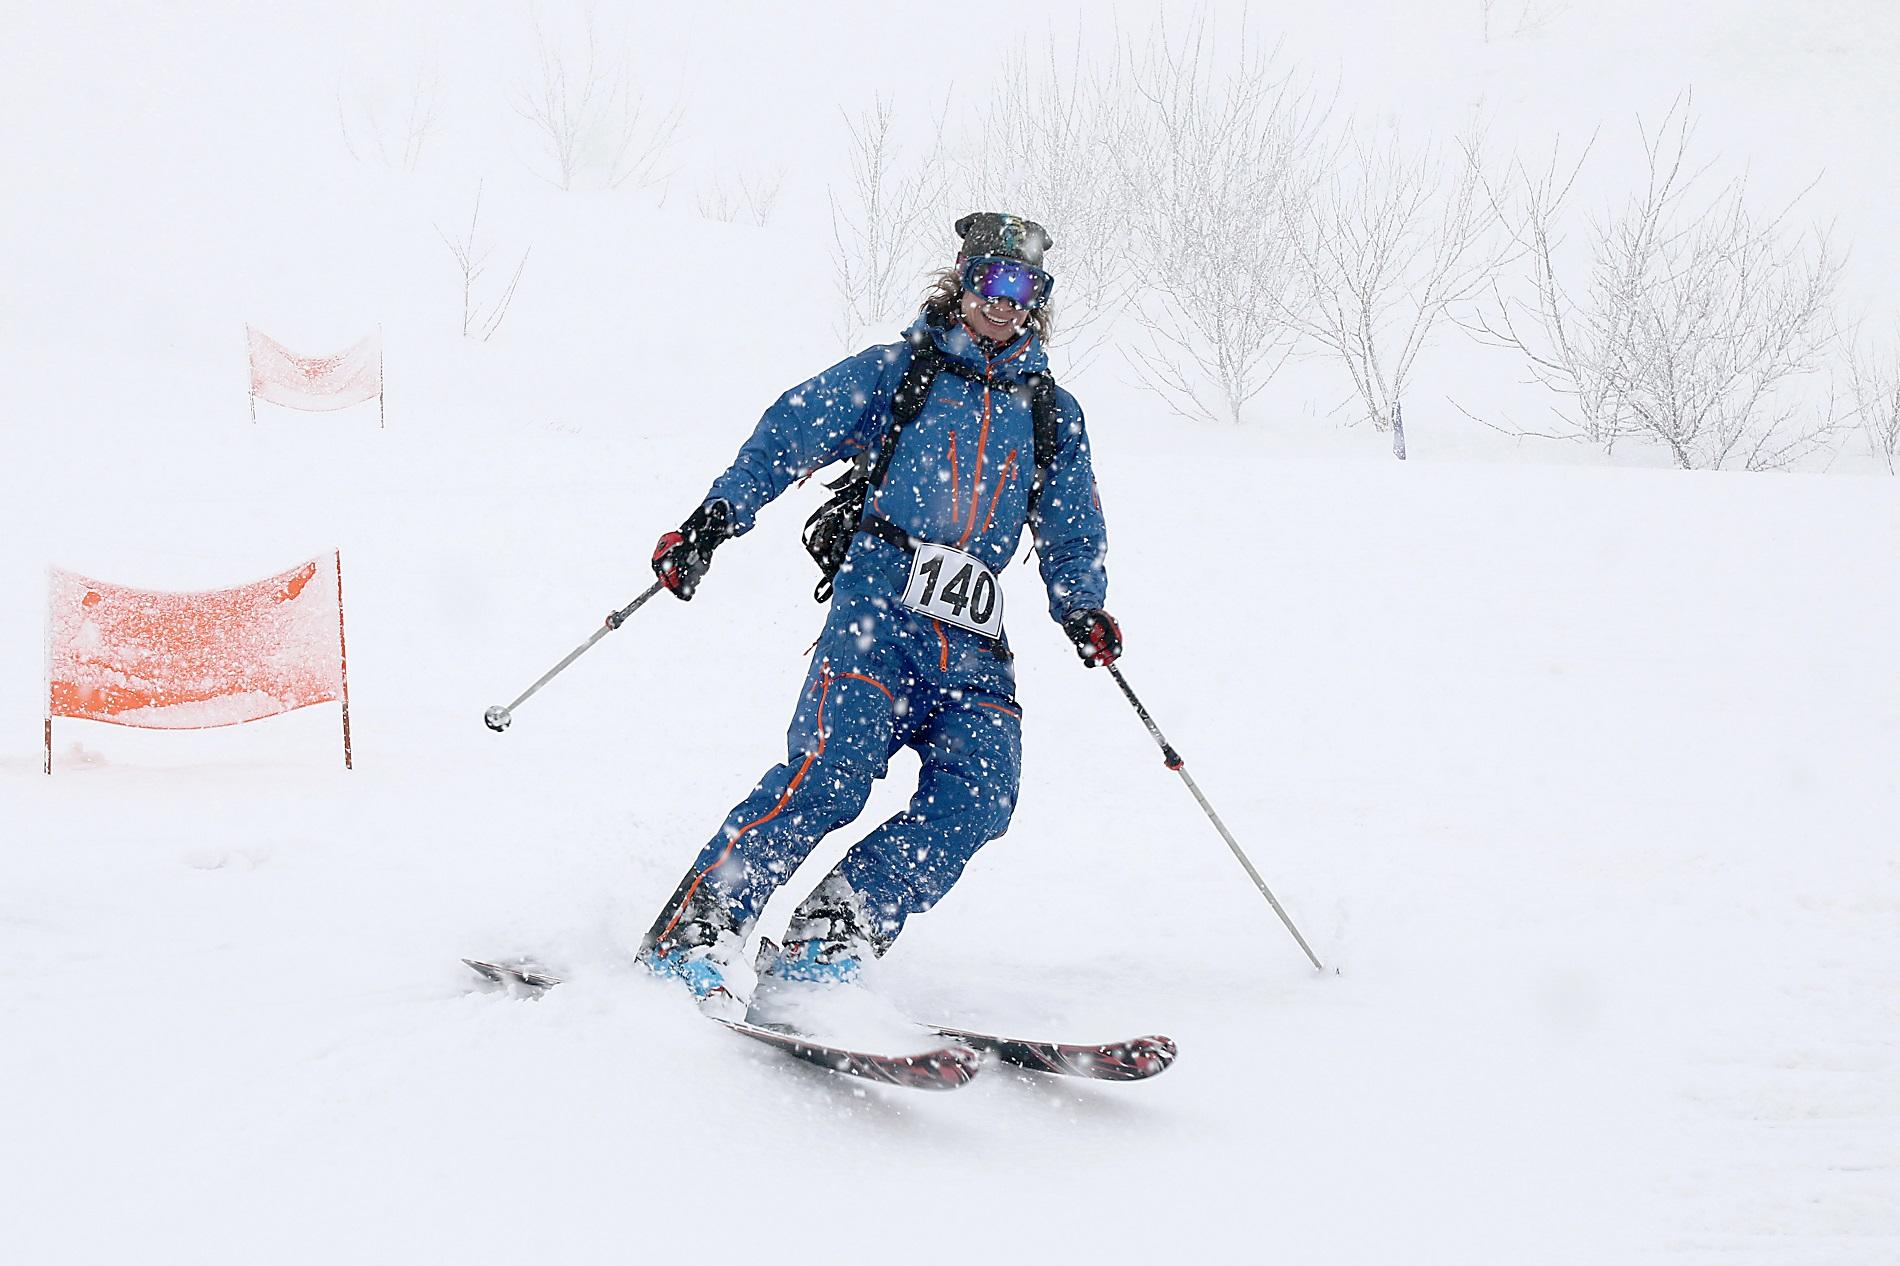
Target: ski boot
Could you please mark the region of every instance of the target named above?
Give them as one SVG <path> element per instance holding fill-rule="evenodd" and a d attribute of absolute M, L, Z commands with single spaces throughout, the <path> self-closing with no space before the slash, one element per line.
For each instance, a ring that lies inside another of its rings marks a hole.
<path fill-rule="evenodd" d="M 756 973 L 743 960 L 744 929 L 738 926 L 721 900 L 693 900 L 677 919 L 665 915 L 645 937 L 635 962 L 657 977 L 679 981 L 692 992 L 702 1012 L 714 1018 L 737 1021 L 744 1018 L 757 982 Z"/>
<path fill-rule="evenodd" d="M 818 984 L 849 984 L 861 978 L 864 963 L 883 951 L 865 929 L 862 899 L 839 874 L 829 875 L 796 909 L 786 929 L 782 946 L 761 940 L 758 973 L 776 980 Z"/>

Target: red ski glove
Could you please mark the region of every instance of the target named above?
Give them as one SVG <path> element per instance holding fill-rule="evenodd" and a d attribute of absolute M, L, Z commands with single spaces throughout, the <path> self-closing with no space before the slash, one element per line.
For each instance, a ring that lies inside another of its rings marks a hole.
<path fill-rule="evenodd" d="M 715 500 L 700 507 L 684 522 L 679 530 L 666 533 L 657 541 L 652 557 L 652 568 L 662 584 L 678 598 L 687 602 L 693 597 L 698 584 L 709 568 L 712 551 L 730 536 L 730 508 L 725 500 Z"/>
<path fill-rule="evenodd" d="M 1063 629 L 1075 645 L 1079 655 L 1088 667 L 1104 666 L 1114 663 L 1122 652 L 1123 642 L 1117 622 L 1105 611 L 1097 607 L 1071 612 L 1062 622 Z"/>

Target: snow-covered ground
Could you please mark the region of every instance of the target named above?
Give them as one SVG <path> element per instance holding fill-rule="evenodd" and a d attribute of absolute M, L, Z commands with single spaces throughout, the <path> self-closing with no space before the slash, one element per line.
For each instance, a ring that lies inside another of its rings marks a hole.
<path fill-rule="evenodd" d="M 1099 1087 L 992 1070 L 951 1097 L 860 1088 L 729 1037 L 629 969 L 628 948 L 726 810 L 778 753 L 820 611 L 795 530 L 823 491 L 799 489 L 721 556 L 698 600 L 654 603 L 525 706 L 503 737 L 479 724 L 646 585 L 650 541 L 685 514 L 775 393 L 836 357 L 821 220 L 797 212 L 765 230 L 699 220 L 690 200 L 558 194 L 497 177 L 483 215 L 535 253 L 509 324 L 486 345 L 457 338 L 451 267 L 430 223 L 466 215 L 470 185 L 352 167 L 336 139 L 331 77 L 393 17 L 345 33 L 314 10 L 269 24 L 43 9 L 7 50 L 8 156 L 26 194 L 3 211 L 16 251 L 0 361 L 0 1256 L 22 1263 L 258 1263 L 1060 1258 L 1377 1263 L 1861 1266 L 1900 1259 L 1900 672 L 1900 493 L 1884 477 L 1712 475 L 1611 467 L 1420 413 L 1408 464 L 1317 417 L 1335 404 L 1271 388 L 1262 424 L 1222 431 L 1170 419 L 1109 363 L 1072 383 L 1088 409 L 1112 536 L 1111 603 L 1128 636 L 1127 675 L 1329 968 L 1313 973 L 1104 675 L 1078 668 L 1024 568 L 1007 575 L 1026 715 L 1025 793 L 1013 827 L 875 971 L 877 992 L 913 1016 L 1075 1039 L 1167 1032 L 1183 1055 L 1152 1084 Z M 333 547 L 342 550 L 357 769 L 344 772 L 334 706 L 229 730 L 166 734 L 59 721 L 53 778 L 39 773 L 45 567 L 163 589 L 237 585 Z M 1422 49 L 1464 49 L 1444 98 L 1605 69 L 1600 116 L 1671 98 L 1692 60 L 1700 105 L 1821 115 L 1844 97 L 1889 100 L 1893 23 L 1880 6 L 1691 5 L 1640 41 L 1617 4 L 1485 47 L 1445 26 Z M 776 40 L 832 76 L 753 140 L 767 156 L 830 164 L 851 51 L 888 76 L 942 71 L 852 5 L 828 29 L 711 11 L 682 25 L 709 145 L 772 113 L 730 85 L 790 83 Z M 321 353 L 384 325 L 390 418 L 245 409 L 242 323 Z M 1827 208 L 1871 235 L 1893 171 L 1858 115 L 1806 147 L 1849 162 Z M 1371 107 L 1431 77 L 1356 18 L 1333 51 Z M 457 958 L 532 953 L 573 978 L 534 1004 L 480 992 Z M 442 56 L 506 49 L 499 9 L 489 29 L 452 31 Z M 1890 246 L 1867 239 L 1855 283 L 1872 294 L 1891 270 Z M 877 822 L 907 797 L 907 756 L 864 811 Z M 1453 356 L 1445 395 L 1494 368 Z M 1809 171 L 1771 144 L 1765 180 Z"/>

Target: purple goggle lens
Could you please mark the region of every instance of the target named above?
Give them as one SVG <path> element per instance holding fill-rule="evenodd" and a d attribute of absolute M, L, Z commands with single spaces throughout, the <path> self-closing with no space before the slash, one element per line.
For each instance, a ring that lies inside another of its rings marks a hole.
<path fill-rule="evenodd" d="M 985 299 L 1008 299 L 1021 308 L 1038 308 L 1045 302 L 1053 288 L 1053 278 L 1045 272 L 1016 260 L 985 256 L 969 259 L 964 266 L 961 279 L 964 289 Z"/>

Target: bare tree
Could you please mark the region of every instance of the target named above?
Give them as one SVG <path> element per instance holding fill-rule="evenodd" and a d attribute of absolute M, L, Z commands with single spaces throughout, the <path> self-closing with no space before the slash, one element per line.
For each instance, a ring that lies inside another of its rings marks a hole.
<path fill-rule="evenodd" d="M 1484 194 L 1482 138 L 1473 134 L 1451 153 L 1430 145 L 1409 152 L 1396 132 L 1375 143 L 1360 140 L 1352 157 L 1303 189 L 1292 190 L 1287 214 L 1298 226 L 1296 241 L 1311 300 L 1288 311 L 1289 320 L 1328 355 L 1346 367 L 1364 417 L 1380 431 L 1392 431 L 1395 455 L 1405 458 L 1401 402 L 1419 355 L 1450 310 L 1479 296 L 1508 255 L 1508 242 L 1497 230 L 1497 212 Z"/>
<path fill-rule="evenodd" d="M 1255 51 L 1242 28 L 1237 41 L 1221 41 L 1204 14 L 1178 45 L 1162 32 L 1129 74 L 1138 111 L 1118 123 L 1123 135 L 1104 150 L 1118 165 L 1129 232 L 1129 256 L 1143 283 L 1131 308 L 1147 339 L 1125 350 L 1144 385 L 1182 416 L 1238 422 L 1244 407 L 1282 368 L 1298 337 L 1288 315 L 1300 309 L 1306 291 L 1297 246 L 1280 209 L 1309 170 L 1326 111 L 1315 95 L 1274 69 L 1275 53 Z M 1223 72 L 1216 55 L 1223 46 L 1239 49 L 1238 61 Z"/>
<path fill-rule="evenodd" d="M 1900 473 L 1900 355 L 1892 350 L 1877 352 L 1854 346 L 1847 355 L 1847 378 L 1852 407 L 1869 447 L 1870 454 L 1892 474 Z"/>
<path fill-rule="evenodd" d="M 683 114 L 683 104 L 664 110 L 650 110 L 644 92 L 638 87 L 628 49 L 607 50 L 602 47 L 593 4 L 584 9 L 581 56 L 574 58 L 547 34 L 537 14 L 532 18 L 537 56 L 537 75 L 514 92 L 515 111 L 534 127 L 543 160 L 538 174 L 560 189 L 645 187 L 661 181 L 668 173 L 663 166 Z"/>
<path fill-rule="evenodd" d="M 485 342 L 491 339 L 505 319 L 523 273 L 531 247 L 524 252 L 506 286 L 484 307 L 477 297 L 476 288 L 486 268 L 492 246 L 477 237 L 482 188 L 479 182 L 467 233 L 461 240 L 452 239 L 437 225 L 438 235 L 455 258 L 461 275 L 462 315 L 462 334 L 464 338 L 476 338 Z"/>
<path fill-rule="evenodd" d="M 361 79 L 339 84 L 336 93 L 336 107 L 346 149 L 357 162 L 374 161 L 392 170 L 414 172 L 426 143 L 437 127 L 438 75 L 433 67 L 418 68 L 400 99 L 383 84 Z"/>
<path fill-rule="evenodd" d="M 944 121 L 940 113 L 921 157 L 908 156 L 894 134 L 894 104 L 879 97 L 872 107 L 846 119 L 851 149 L 851 185 L 842 196 L 835 189 L 829 192 L 834 242 L 833 258 L 841 301 L 838 334 L 847 346 L 863 331 L 907 316 L 917 297 L 935 238 L 941 235 L 933 217 L 943 216 L 947 187 L 944 166 L 939 160 L 944 148 Z"/>
<path fill-rule="evenodd" d="M 758 227 L 766 227 L 771 220 L 786 174 L 785 166 L 781 165 L 762 175 L 741 177 L 741 191 L 749 220 Z"/>
<path fill-rule="evenodd" d="M 1558 412 L 1563 428 L 1556 434 L 1508 428 L 1511 433 L 1549 438 L 1574 438 L 1612 450 L 1620 433 L 1624 405 L 1617 392 L 1620 379 L 1608 369 L 1607 350 L 1628 346 L 1630 312 L 1614 303 L 1598 311 L 1584 311 L 1570 296 L 1558 274 L 1557 261 L 1564 245 L 1559 216 L 1597 140 L 1594 135 L 1574 163 L 1565 165 L 1559 140 L 1544 171 L 1533 174 L 1518 160 L 1511 173 L 1523 205 L 1517 214 L 1508 214 L 1494 189 L 1492 204 L 1513 232 L 1529 268 L 1534 299 L 1528 302 L 1508 297 L 1498 279 L 1491 283 L 1492 310 L 1475 313 L 1467 327 L 1480 341 L 1516 349 L 1525 355 L 1533 381 L 1568 398 L 1569 404 Z M 1537 328 L 1543 341 L 1536 345 L 1519 328 L 1528 313 L 1528 328 Z"/>
<path fill-rule="evenodd" d="M 737 195 L 725 183 L 723 179 L 715 178 L 711 186 L 700 191 L 695 200 L 700 218 L 723 223 L 732 223 L 737 219 L 739 208 Z"/>
<path fill-rule="evenodd" d="M 1482 338 L 1524 353 L 1534 378 L 1567 398 L 1549 435 L 1613 447 L 1626 437 L 1660 445 L 1679 468 L 1783 469 L 1826 445 L 1835 426 L 1832 407 L 1817 410 L 1796 391 L 1797 381 L 1817 368 L 1829 341 L 1824 331 L 1841 267 L 1825 232 L 1796 233 L 1787 221 L 1797 200 L 1765 220 L 1750 209 L 1745 177 L 1737 177 L 1708 197 L 1695 196 L 1710 167 L 1688 166 L 1694 127 L 1685 94 L 1653 132 L 1639 124 L 1647 167 L 1646 185 L 1591 230 L 1588 282 L 1580 289 L 1566 284 L 1558 217 L 1576 172 L 1560 180 L 1556 161 L 1539 177 L 1517 170 L 1522 204 L 1514 231 L 1531 261 L 1533 284 L 1529 301 L 1494 292 L 1495 304 L 1473 327 Z"/>
<path fill-rule="evenodd" d="M 697 207 L 702 218 L 724 223 L 733 223 L 743 214 L 748 222 L 764 228 L 770 221 L 786 172 L 782 164 L 762 175 L 741 175 L 736 191 L 728 186 L 723 178 L 715 177 L 711 187 L 701 191 L 697 198 Z"/>
<path fill-rule="evenodd" d="M 979 95 L 957 163 L 957 180 L 965 208 L 1014 212 L 1047 225 L 1056 244 L 1056 346 L 1066 349 L 1071 370 L 1080 370 L 1098 355 L 1128 297 L 1128 216 L 1119 172 L 1104 156 L 1123 143 L 1132 116 L 1120 54 L 1102 60 L 1087 56 L 1079 40 L 1066 65 L 1052 40 L 1042 51 L 1012 50 L 993 83 Z"/>

